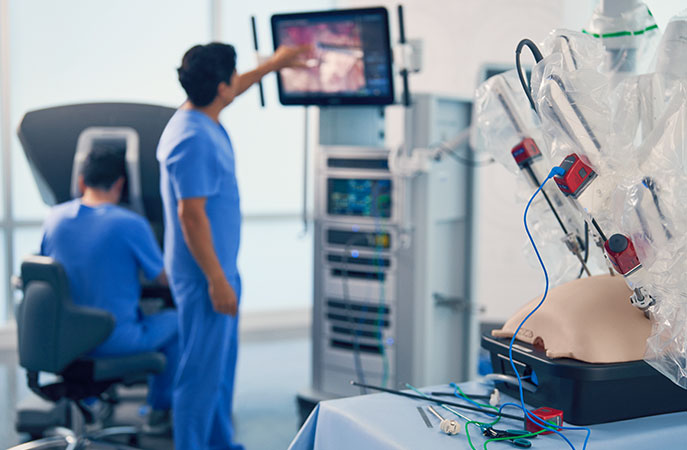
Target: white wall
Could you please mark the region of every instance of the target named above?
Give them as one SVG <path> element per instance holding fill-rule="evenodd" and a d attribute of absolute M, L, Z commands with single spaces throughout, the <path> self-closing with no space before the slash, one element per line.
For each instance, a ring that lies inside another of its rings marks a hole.
<path fill-rule="evenodd" d="M 649 8 L 659 27 L 663 31 L 670 18 L 676 15 L 681 11 L 687 14 L 687 1 L 683 0 L 644 0 L 644 2 Z"/>
<path fill-rule="evenodd" d="M 514 51 L 517 44 L 524 37 L 540 42 L 554 28 L 563 27 L 581 28 L 593 9 L 589 1 L 511 0 L 468 0 L 448 2 L 413 0 L 403 1 L 407 38 L 421 38 L 424 42 L 424 71 L 411 78 L 411 90 L 442 93 L 471 98 L 478 82 L 479 69 L 486 63 L 514 64 Z M 476 224 L 475 298 L 478 303 L 486 308 L 482 320 L 505 320 L 522 304 L 536 295 L 543 289 L 543 277 L 540 270 L 528 264 L 522 250 L 525 237 L 522 221 L 523 206 L 517 202 L 514 195 L 516 179 L 498 164 L 478 169 Z M 383 4 L 390 10 L 394 39 L 397 40 L 396 2 L 382 1 L 349 0 L 338 2 L 341 7 Z"/>
<path fill-rule="evenodd" d="M 401 2 L 385 0 L 337 0 L 337 7 L 385 6 L 389 9 L 393 41 L 398 40 L 396 7 L 400 2 L 404 7 L 407 38 L 421 38 L 424 43 L 424 71 L 411 77 L 411 88 L 419 91 L 443 93 L 471 97 L 476 86 L 479 67 L 486 62 L 514 64 L 514 49 L 521 38 L 527 37 L 536 41 L 542 40 L 553 27 L 567 26 L 566 17 L 570 16 L 574 26 L 578 15 L 582 21 L 589 17 L 590 6 L 588 0 L 577 1 L 549 0 L 472 0 L 448 1 L 406 0 Z"/>

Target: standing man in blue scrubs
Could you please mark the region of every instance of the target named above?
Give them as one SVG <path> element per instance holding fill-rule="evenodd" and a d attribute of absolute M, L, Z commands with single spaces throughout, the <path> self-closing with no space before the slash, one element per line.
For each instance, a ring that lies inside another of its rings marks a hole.
<path fill-rule="evenodd" d="M 309 48 L 279 48 L 273 56 L 253 70 L 239 75 L 236 71 L 236 54 L 233 46 L 217 43 L 196 46 L 187 51 L 178 70 L 179 80 L 188 97 L 168 123 L 161 137 L 157 153 L 161 174 L 161 190 L 165 214 L 165 264 L 179 312 L 181 355 L 174 396 L 174 429 L 175 445 L 178 450 L 239 449 L 244 447 L 233 443 L 233 429 L 231 418 L 235 369 L 237 357 L 238 305 L 241 294 L 241 282 L 237 267 L 241 222 L 239 195 L 235 172 L 234 153 L 230 138 L 219 120 L 219 113 L 238 96 L 268 73 L 287 67 L 301 66 L 300 58 Z"/>
<path fill-rule="evenodd" d="M 114 356 L 156 351 L 164 352 L 167 360 L 165 371 L 150 379 L 148 401 L 152 409 L 148 422 L 149 430 L 160 432 L 169 431 L 171 402 L 178 357 L 178 328 L 176 311 L 170 310 L 144 317 L 139 308 L 141 289 L 139 271 L 148 279 L 166 283 L 161 252 L 148 222 L 137 214 L 118 206 L 125 181 L 126 167 L 124 154 L 108 147 L 96 147 L 88 154 L 78 179 L 82 197 L 53 207 L 45 221 L 41 250 L 42 255 L 52 257 L 64 267 L 69 283 L 71 296 L 75 304 L 102 309 L 111 313 L 115 319 L 115 328 L 107 340 L 94 350 L 93 354 L 99 356 Z"/>

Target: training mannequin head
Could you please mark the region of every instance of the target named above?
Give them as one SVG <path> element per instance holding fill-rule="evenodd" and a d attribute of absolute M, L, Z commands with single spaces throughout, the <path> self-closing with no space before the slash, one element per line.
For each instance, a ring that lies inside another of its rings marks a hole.
<path fill-rule="evenodd" d="M 111 203 L 116 204 L 120 201 L 126 177 L 126 168 L 125 155 L 120 151 L 104 146 L 99 146 L 94 148 L 87 156 L 84 162 L 79 178 L 79 188 L 83 196 L 82 201 L 87 204 Z"/>
<path fill-rule="evenodd" d="M 216 102 L 219 107 L 225 107 L 232 102 L 236 95 L 236 53 L 233 46 L 220 43 L 211 43 L 206 45 L 197 45 L 188 50 L 183 57 L 181 67 L 177 68 L 179 80 L 188 97 L 191 104 L 197 108 L 205 108 Z"/>
<path fill-rule="evenodd" d="M 549 358 L 571 358 L 591 363 L 609 363 L 641 360 L 645 352 L 646 341 L 651 332 L 651 321 L 645 317 L 643 312 L 631 305 L 629 300 L 631 293 L 621 276 L 599 275 L 574 280 L 551 289 L 545 302 L 520 330 L 517 339 L 544 348 Z M 492 331 L 493 337 L 510 338 L 524 318 L 541 301 L 539 296 L 524 306 L 510 319 L 504 325 L 502 329 Z"/>

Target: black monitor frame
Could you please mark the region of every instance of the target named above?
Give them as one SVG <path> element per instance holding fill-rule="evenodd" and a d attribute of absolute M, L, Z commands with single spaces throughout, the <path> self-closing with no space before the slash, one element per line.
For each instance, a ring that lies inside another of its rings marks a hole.
<path fill-rule="evenodd" d="M 285 21 L 309 19 L 345 17 L 371 15 L 381 15 L 385 29 L 383 34 L 385 41 L 383 45 L 387 55 L 386 74 L 389 84 L 389 90 L 387 94 L 382 96 L 360 96 L 336 93 L 307 93 L 289 94 L 284 91 L 281 73 L 276 73 L 280 103 L 284 105 L 317 105 L 321 106 L 334 105 L 386 105 L 393 104 L 395 96 L 392 64 L 393 56 L 390 41 L 388 10 L 382 6 L 374 8 L 363 8 L 294 13 L 276 14 L 271 17 L 271 24 L 274 48 L 276 50 L 280 44 L 277 30 L 280 23 Z"/>

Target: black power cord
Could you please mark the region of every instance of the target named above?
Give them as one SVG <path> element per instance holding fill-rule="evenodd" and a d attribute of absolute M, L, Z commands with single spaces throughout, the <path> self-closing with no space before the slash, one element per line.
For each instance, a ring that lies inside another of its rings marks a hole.
<path fill-rule="evenodd" d="M 466 153 L 475 153 L 467 141 L 463 142 L 459 137 L 460 144 L 451 146 L 452 142 L 446 141 L 437 143 L 429 146 L 430 149 L 438 148 L 442 150 L 458 162 L 469 167 L 482 167 L 494 163 L 495 159 L 491 157 L 483 160 L 477 160 L 465 157 L 460 154 L 456 151 L 458 148 L 463 147 L 466 149 Z M 462 137 L 465 130 L 460 136 Z"/>
<path fill-rule="evenodd" d="M 665 235 L 668 240 L 672 239 L 673 235 L 667 225 L 667 219 L 662 210 L 660 204 L 658 196 L 658 189 L 652 177 L 645 177 L 642 181 L 643 186 L 647 188 L 650 192 L 657 212 L 661 220 L 661 224 L 664 231 Z"/>
<path fill-rule="evenodd" d="M 533 111 L 538 114 L 536 106 L 531 91 L 531 75 L 529 80 L 525 80 L 525 75 L 521 63 L 521 52 L 525 46 L 531 51 L 536 64 L 544 58 L 541 52 L 534 42 L 529 39 L 522 39 L 518 44 L 515 52 L 516 58 L 516 66 L 519 79 L 522 87 L 527 97 Z M 580 278 L 585 270 L 585 266 L 588 261 L 589 251 L 589 227 L 585 220 L 584 263 L 581 268 L 577 278 Z M 567 231 L 561 220 L 545 192 L 542 190 L 545 198 L 563 231 L 567 234 Z M 537 182 L 536 177 L 530 172 L 530 176 Z"/>
<path fill-rule="evenodd" d="M 529 39 L 523 39 L 517 45 L 515 54 L 516 56 L 516 66 L 519 79 L 529 101 L 531 107 L 535 112 L 537 111 L 535 103 L 531 93 L 531 87 L 530 80 L 526 81 L 524 72 L 523 72 L 521 64 L 521 54 L 522 50 L 525 46 L 529 48 L 534 58 L 536 63 L 540 62 L 543 58 L 542 54 L 534 42 Z"/>
<path fill-rule="evenodd" d="M 354 361 L 356 376 L 361 384 L 361 394 L 367 394 L 364 386 L 365 382 L 365 377 L 362 365 L 361 353 L 359 340 L 361 332 L 360 327 L 360 321 L 355 316 L 352 307 L 352 301 L 349 290 L 349 264 L 351 256 L 351 247 L 357 243 L 361 243 L 371 246 L 373 243 L 378 252 L 380 247 L 379 238 L 381 231 L 377 226 L 373 235 L 358 233 L 353 234 L 344 244 L 344 253 L 342 257 L 343 266 L 341 271 L 343 286 L 342 284 L 343 298 L 347 314 L 347 322 L 351 325 L 352 329 Z M 381 303 L 377 310 L 376 326 L 378 335 L 379 349 L 383 362 L 383 377 L 384 383 L 388 373 L 387 361 L 383 342 L 383 331 L 381 314 L 383 310 Z M 380 283 L 384 284 L 383 272 L 380 255 L 376 253 L 374 260 L 377 267 L 378 273 L 377 277 Z M 377 220 L 382 216 L 378 205 L 373 205 L 371 215 Z M 362 305 L 360 310 L 364 313 L 368 312 L 368 306 Z M 379 195 L 372 195 L 377 198 L 377 204 L 379 201 Z"/>
<path fill-rule="evenodd" d="M 491 164 L 495 162 L 494 158 L 490 158 L 483 160 L 478 161 L 469 159 L 459 155 L 456 151 L 445 146 L 439 146 L 443 149 L 455 160 L 460 163 L 469 167 L 483 167 Z"/>
<path fill-rule="evenodd" d="M 352 327 L 354 358 L 354 364 L 357 378 L 361 384 L 365 384 L 364 372 L 362 368 L 362 364 L 360 352 L 359 333 L 360 333 L 359 324 L 352 309 L 351 300 L 348 287 L 349 275 L 349 261 L 350 247 L 358 241 L 363 240 L 366 244 L 368 240 L 368 236 L 361 234 L 354 234 L 345 243 L 343 259 L 342 257 L 343 267 L 342 273 L 343 279 L 343 284 L 342 288 L 343 294 L 343 300 L 345 304 L 347 313 L 347 320 Z M 364 386 L 360 386 L 361 394 L 367 393 Z"/>
<path fill-rule="evenodd" d="M 584 241 L 584 264 L 580 269 L 579 273 L 577 277 L 578 279 L 581 278 L 585 270 L 585 265 L 587 264 L 589 255 L 589 227 L 588 223 L 584 220 L 584 232 L 585 236 Z"/>

